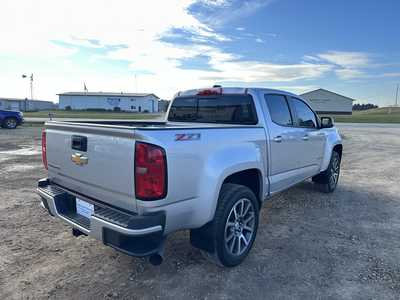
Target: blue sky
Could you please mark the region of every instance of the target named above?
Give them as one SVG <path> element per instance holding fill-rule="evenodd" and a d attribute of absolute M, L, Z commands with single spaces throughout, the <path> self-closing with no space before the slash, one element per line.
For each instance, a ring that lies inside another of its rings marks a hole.
<path fill-rule="evenodd" d="M 28 82 L 20 77 L 23 73 L 34 73 L 34 98 L 56 100 L 58 92 L 83 90 L 83 81 L 91 91 L 127 91 L 153 92 L 169 100 L 177 90 L 214 85 L 218 83 L 227 86 L 258 86 L 278 88 L 300 93 L 321 87 L 355 98 L 360 102 L 372 102 L 382 106 L 394 102 L 396 84 L 400 82 L 400 1 L 393 0 L 371 1 L 263 0 L 246 1 L 224 0 L 118 1 L 92 0 L 50 1 L 4 0 L 0 5 L 0 80 L 0 96 L 24 97 L 28 96 Z"/>

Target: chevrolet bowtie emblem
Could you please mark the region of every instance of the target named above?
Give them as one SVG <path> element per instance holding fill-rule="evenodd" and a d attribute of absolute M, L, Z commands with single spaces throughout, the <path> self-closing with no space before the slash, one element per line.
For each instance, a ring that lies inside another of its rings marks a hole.
<path fill-rule="evenodd" d="M 88 164 L 88 157 L 84 156 L 83 155 L 79 153 L 76 153 L 71 155 L 71 161 L 75 163 L 77 165 L 82 166 Z"/>

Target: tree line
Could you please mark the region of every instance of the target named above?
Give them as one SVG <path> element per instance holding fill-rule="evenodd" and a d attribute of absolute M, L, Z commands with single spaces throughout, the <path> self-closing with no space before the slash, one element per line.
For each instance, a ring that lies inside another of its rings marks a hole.
<path fill-rule="evenodd" d="M 370 103 L 366 104 L 354 104 L 352 109 L 354 110 L 352 111 L 359 111 L 371 109 L 378 108 L 378 106 Z"/>

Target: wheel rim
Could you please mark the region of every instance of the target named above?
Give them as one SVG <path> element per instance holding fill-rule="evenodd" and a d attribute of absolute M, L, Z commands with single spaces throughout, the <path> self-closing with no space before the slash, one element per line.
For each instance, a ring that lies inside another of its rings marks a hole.
<path fill-rule="evenodd" d="M 11 128 L 15 127 L 16 123 L 17 122 L 13 119 L 8 119 L 6 122 L 7 127 Z"/>
<path fill-rule="evenodd" d="M 232 208 L 228 216 L 225 228 L 224 237 L 226 250 L 232 255 L 239 256 L 245 252 L 249 247 L 254 234 L 255 228 L 255 213 L 253 204 L 248 198 L 244 198 L 236 202 Z"/>
<path fill-rule="evenodd" d="M 329 184 L 333 187 L 337 184 L 339 176 L 340 170 L 340 162 L 339 158 L 335 156 L 332 161 L 330 173 Z"/>

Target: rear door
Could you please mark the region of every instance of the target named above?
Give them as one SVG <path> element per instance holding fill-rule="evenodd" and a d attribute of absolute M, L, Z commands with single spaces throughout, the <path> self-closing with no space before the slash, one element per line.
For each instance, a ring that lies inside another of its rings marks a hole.
<path fill-rule="evenodd" d="M 288 98 L 283 94 L 265 94 L 264 97 L 269 112 L 266 117 L 268 126 L 269 135 L 269 144 L 270 146 L 269 153 L 270 192 L 273 193 L 284 189 L 300 181 L 304 178 L 304 164 L 300 156 L 303 151 L 301 137 L 304 129 L 295 127 L 294 121 L 294 117 L 289 107 Z"/>

